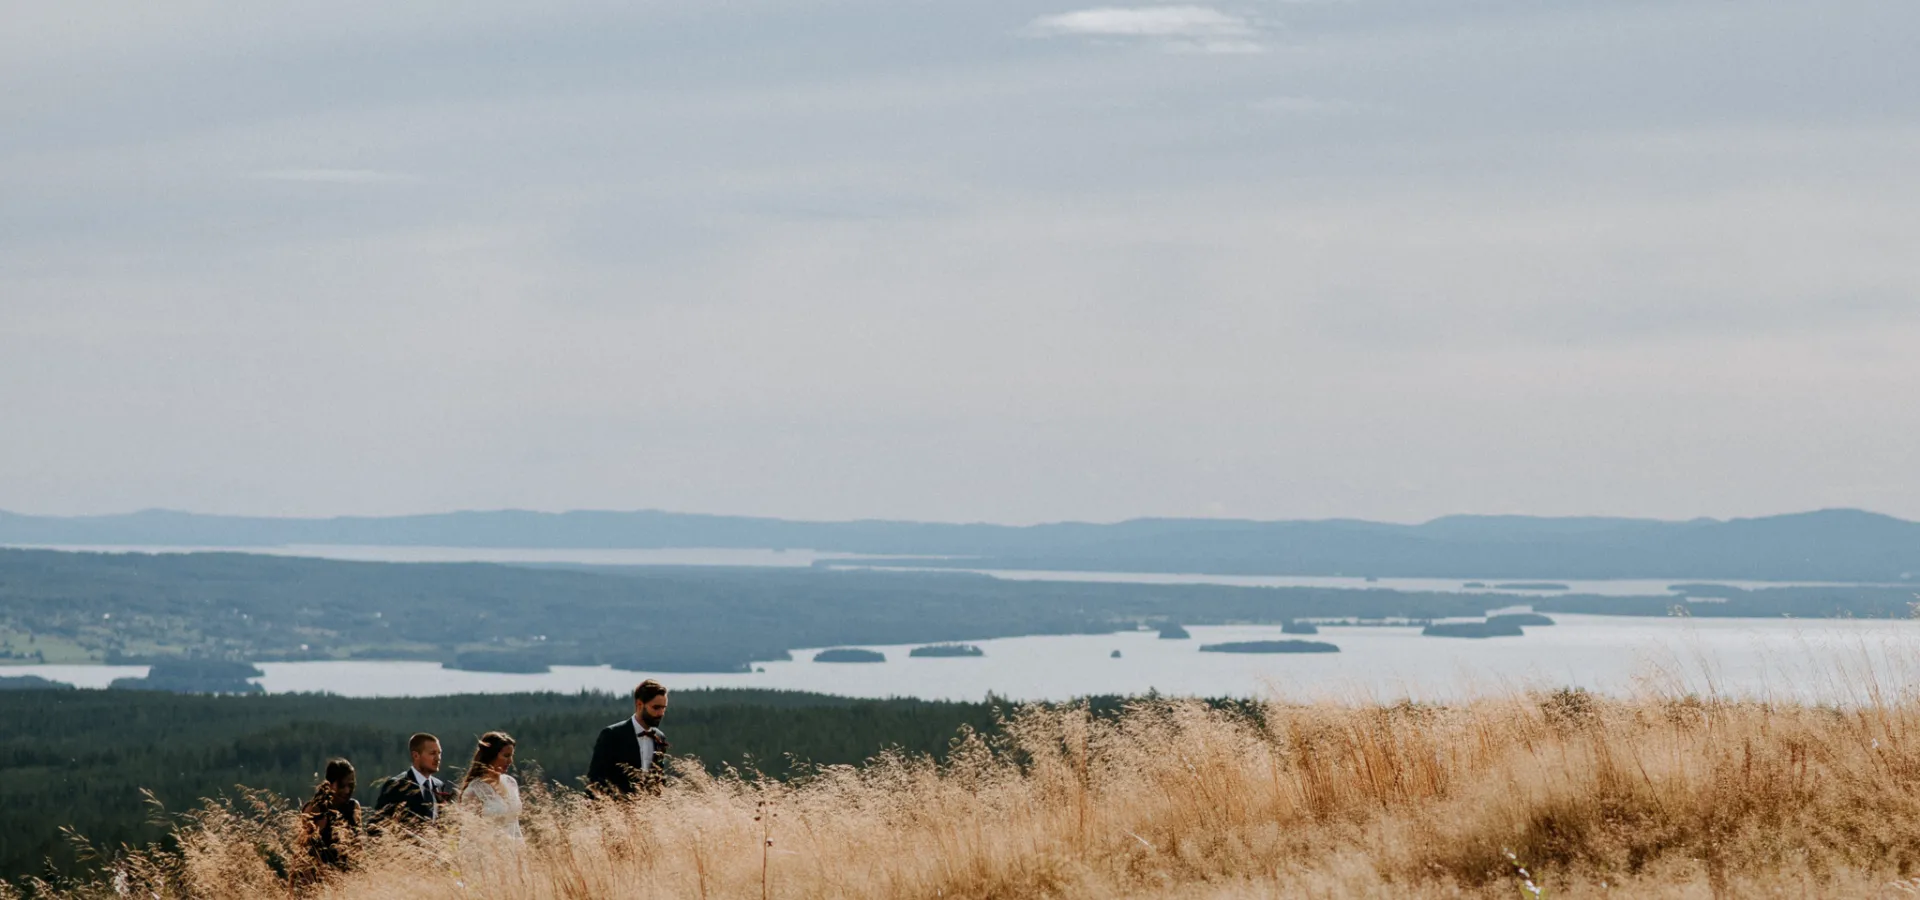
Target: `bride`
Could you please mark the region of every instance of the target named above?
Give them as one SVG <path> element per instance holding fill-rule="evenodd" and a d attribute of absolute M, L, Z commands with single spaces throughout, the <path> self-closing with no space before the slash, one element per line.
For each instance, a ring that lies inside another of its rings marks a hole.
<path fill-rule="evenodd" d="M 519 821 L 522 805 L 517 780 L 507 772 L 514 760 L 515 740 L 505 732 L 493 731 L 481 736 L 463 782 L 461 799 L 477 807 L 482 821 L 496 826 L 502 834 L 517 840 L 523 838 Z"/>

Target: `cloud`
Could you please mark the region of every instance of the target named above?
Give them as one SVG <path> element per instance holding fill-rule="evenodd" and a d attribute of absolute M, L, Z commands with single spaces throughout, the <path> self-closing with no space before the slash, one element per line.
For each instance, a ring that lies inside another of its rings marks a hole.
<path fill-rule="evenodd" d="M 1039 17 L 1027 24 L 1022 33 L 1036 38 L 1074 37 L 1152 41 L 1169 50 L 1184 52 L 1222 53 L 1256 53 L 1264 49 L 1258 40 L 1260 30 L 1247 19 L 1206 6 L 1175 5 L 1143 7 L 1098 7 Z"/>
<path fill-rule="evenodd" d="M 1047 3 L 735 2 L 675 4 L 561 0 L 532 14 L 498 0 L 446 5 L 345 2 L 231 14 L 210 3 L 73 14 L 69 4 L 15 4 L 34 24 L 0 31 L 0 215 L 0 420 L 46 439 L 0 441 L 0 506 L 79 512 L 155 507 L 322 514 L 483 507 L 660 507 L 802 516 L 1024 521 L 1199 514 L 1216 497 L 1240 515 L 1416 518 L 1468 509 L 1690 516 L 1861 504 L 1920 518 L 1920 265 L 1920 91 L 1920 58 L 1884 38 L 1920 29 L 1920 4 L 1870 0 L 1655 3 L 1206 0 L 1051 0 Z M 1265 45 L 1261 56 L 1177 55 L 1236 43 Z"/>
<path fill-rule="evenodd" d="M 1345 115 L 1377 110 L 1367 105 L 1345 100 L 1303 96 L 1274 96 L 1248 102 L 1248 108 L 1257 112 L 1278 115 Z"/>
<path fill-rule="evenodd" d="M 404 173 L 362 169 L 316 168 L 297 168 L 273 170 L 251 173 L 246 177 L 257 180 L 285 181 L 296 182 L 338 184 L 377 184 L 410 182 L 417 180 L 415 176 Z"/>
<path fill-rule="evenodd" d="M 1038 18 L 1028 25 L 1028 32 L 1043 36 L 1069 35 L 1203 38 L 1248 36 L 1254 31 L 1245 20 L 1208 7 L 1194 6 L 1161 6 L 1137 8 L 1093 8 Z"/>

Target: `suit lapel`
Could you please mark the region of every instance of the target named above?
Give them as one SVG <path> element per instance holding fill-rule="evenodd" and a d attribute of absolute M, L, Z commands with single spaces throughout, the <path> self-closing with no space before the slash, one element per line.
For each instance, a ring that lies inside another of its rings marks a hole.
<path fill-rule="evenodd" d="M 429 817 L 437 814 L 437 799 L 435 795 L 438 779 L 428 775 L 424 789 L 411 768 L 400 776 L 404 784 L 402 790 L 404 794 L 409 794 L 419 806 Z"/>

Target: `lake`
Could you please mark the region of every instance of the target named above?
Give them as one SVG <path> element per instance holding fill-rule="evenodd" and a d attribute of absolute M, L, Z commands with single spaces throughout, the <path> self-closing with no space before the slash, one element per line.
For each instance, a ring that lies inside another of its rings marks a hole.
<path fill-rule="evenodd" d="M 1846 698 L 1844 680 L 1876 666 L 1882 679 L 1905 685 L 1920 669 L 1920 621 L 1682 619 L 1557 615 L 1558 626 L 1531 628 L 1525 637 L 1480 640 L 1425 638 L 1414 628 L 1326 627 L 1318 639 L 1341 646 L 1340 654 L 1258 655 L 1199 653 L 1203 643 L 1284 639 L 1277 626 L 1191 626 L 1192 641 L 1162 641 L 1153 633 L 1023 637 L 975 642 L 988 652 L 986 658 L 909 659 L 909 646 L 873 646 L 888 656 L 886 664 L 813 664 L 810 650 L 796 651 L 793 662 L 768 662 L 753 674 L 668 674 L 660 676 L 675 686 L 776 688 L 866 697 L 908 696 L 932 699 L 978 699 L 990 693 L 1015 699 L 1065 699 L 1092 694 L 1162 693 L 1215 696 L 1358 694 L 1381 698 L 1442 698 L 1515 686 L 1581 686 L 1617 692 L 1659 682 L 1683 689 Z M 100 552 L 240 552 L 382 562 L 572 563 L 618 565 L 811 566 L 887 569 L 884 558 L 798 549 L 584 549 L 304 545 L 276 547 L 45 547 Z M 530 691 L 626 691 L 643 675 L 600 667 L 562 667 L 537 675 L 455 671 L 427 662 L 339 661 L 260 664 L 269 692 L 330 692 L 350 696 L 413 696 Z M 1260 576 L 957 569 L 1011 579 L 1462 592 L 1467 579 Z M 0 666 L 0 674 L 33 674 L 86 687 L 103 687 L 116 677 L 144 675 L 145 667 Z M 1572 591 L 1608 595 L 1666 595 L 1671 580 L 1559 581 Z M 1715 582 L 1746 587 L 1782 586 L 1778 583 Z M 1518 597 L 1561 592 L 1509 591 Z"/>
<path fill-rule="evenodd" d="M 1273 626 L 1189 626 L 1192 640 L 1160 640 L 1155 632 L 1010 638 L 975 642 L 988 654 L 983 658 L 909 658 L 909 646 L 871 646 L 889 657 L 881 664 L 814 664 L 811 651 L 795 652 L 795 661 L 766 663 L 754 674 L 660 674 L 671 686 L 775 688 L 864 697 L 910 696 L 931 699 L 979 699 L 990 693 L 1014 699 L 1066 699 L 1093 694 L 1136 694 L 1154 690 L 1173 695 L 1445 699 L 1522 687 L 1580 686 L 1617 693 L 1651 689 L 1853 702 L 1874 685 L 1900 691 L 1920 674 L 1920 621 L 1679 619 L 1562 615 L 1557 625 L 1529 628 L 1525 637 L 1478 640 L 1422 637 L 1416 628 L 1326 627 L 1316 639 L 1339 645 L 1339 654 L 1255 655 L 1200 653 L 1201 643 L 1289 638 Z M 422 696 L 529 691 L 628 691 L 644 674 L 594 667 L 561 667 L 540 675 L 460 672 L 426 662 L 337 661 L 261 664 L 269 692 L 329 692 L 350 696 Z M 103 687 L 114 677 L 144 674 L 144 667 L 19 666 L 0 669 L 0 674 L 33 674 L 86 687 Z"/>
<path fill-rule="evenodd" d="M 650 549 L 518 548 L 358 545 L 196 546 L 52 545 L 9 544 L 9 548 L 104 553 L 243 553 L 367 562 L 424 563 L 461 562 L 556 564 L 695 566 L 806 567 L 823 560 L 869 560 L 889 558 L 858 554 L 818 552 L 804 549 L 685 548 Z"/>
<path fill-rule="evenodd" d="M 1797 586 L 1857 586 L 1818 582 L 1768 582 L 1697 579 L 1623 579 L 1601 580 L 1554 579 L 1512 579 L 1368 578 L 1340 576 L 1255 576 L 1169 573 L 1101 572 L 1046 570 L 905 567 L 868 564 L 862 560 L 836 559 L 823 560 L 831 569 L 903 572 L 950 571 L 989 575 L 1010 580 L 1169 584 L 1214 584 L 1251 587 L 1298 587 L 1452 593 L 1497 593 L 1538 597 L 1584 594 L 1611 596 L 1670 595 L 1670 586 L 1683 583 L 1708 583 L 1748 589 Z M 1557 587 L 1548 590 L 1503 588 L 1500 584 L 1552 583 Z M 1477 581 L 1481 587 L 1467 586 Z"/>

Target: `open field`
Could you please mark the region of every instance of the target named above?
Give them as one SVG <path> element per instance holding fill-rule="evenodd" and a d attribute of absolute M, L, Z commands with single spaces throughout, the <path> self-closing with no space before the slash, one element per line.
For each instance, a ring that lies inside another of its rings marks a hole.
<path fill-rule="evenodd" d="M 1019 710 L 990 738 L 963 731 L 945 762 L 898 754 L 784 783 L 691 768 L 661 796 L 630 804 L 594 803 L 566 791 L 529 802 L 526 845 L 507 848 L 472 821 L 414 840 L 389 836 L 362 848 L 358 866 L 315 893 L 344 900 L 411 897 L 859 898 L 1164 897 L 1530 897 L 1529 881 L 1548 897 L 1707 897 L 1910 896 L 1920 872 L 1920 700 L 1871 690 L 1866 703 L 1843 707 L 1761 704 L 1675 696 L 1611 699 L 1575 692 L 1497 697 L 1458 706 L 1276 705 L 1231 711 L 1187 701 L 1142 700 L 1109 715 L 1069 707 Z M 283 804 L 211 806 L 181 826 L 180 851 L 123 857 L 98 885 L 38 886 L 49 897 L 103 896 L 116 878 L 134 896 L 240 898 L 288 894 L 279 872 L 300 854 Z"/>
<path fill-rule="evenodd" d="M 0 666 L 39 664 L 84 664 L 99 661 L 98 655 L 91 653 L 77 641 L 54 635 L 39 635 L 27 630 L 17 630 L 0 626 Z"/>

